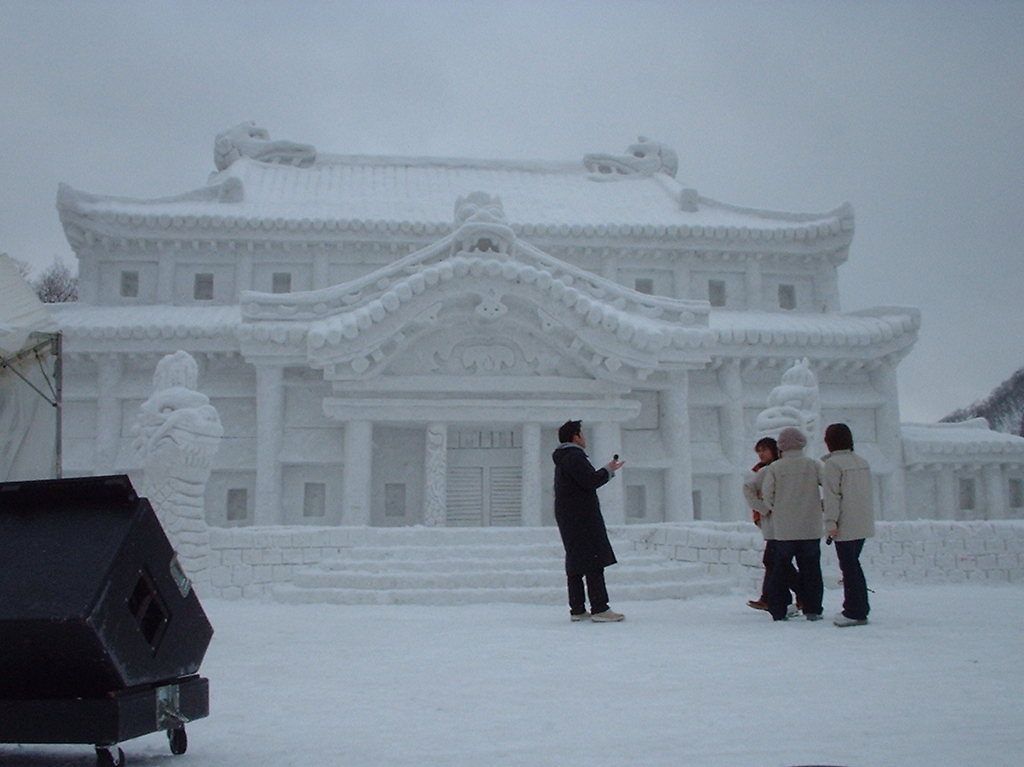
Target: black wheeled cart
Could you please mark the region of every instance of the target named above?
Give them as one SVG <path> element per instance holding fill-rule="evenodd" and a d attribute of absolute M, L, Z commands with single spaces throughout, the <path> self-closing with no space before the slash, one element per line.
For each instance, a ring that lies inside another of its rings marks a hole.
<path fill-rule="evenodd" d="M 166 684 L 119 690 L 97 698 L 67 698 L 32 700 L 0 699 L 0 742 L 43 744 L 95 744 L 98 767 L 113 767 L 125 764 L 125 757 L 118 744 L 137 737 L 162 730 L 167 733 L 172 754 L 184 754 L 187 747 L 186 723 L 208 716 L 209 710 L 208 680 L 199 676 L 191 676 Z"/>
<path fill-rule="evenodd" d="M 152 732 L 165 731 L 173 754 L 183 754 L 187 747 L 186 724 L 209 714 L 209 681 L 197 673 L 214 632 L 148 500 L 138 497 L 126 476 L 0 483 L 0 654 L 0 743 L 94 744 L 99 767 L 111 767 L 126 763 L 120 743 Z"/>

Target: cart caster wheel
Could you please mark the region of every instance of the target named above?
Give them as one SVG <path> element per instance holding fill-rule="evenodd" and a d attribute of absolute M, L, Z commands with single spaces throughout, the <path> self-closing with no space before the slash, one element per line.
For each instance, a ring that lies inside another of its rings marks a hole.
<path fill-rule="evenodd" d="M 110 748 L 96 746 L 96 761 L 97 767 L 124 767 L 126 761 L 124 753 L 121 748 L 117 747 L 117 754 L 116 758 Z"/>
<path fill-rule="evenodd" d="M 187 749 L 187 732 L 183 726 L 167 731 L 171 753 L 175 755 L 181 755 L 185 753 Z"/>

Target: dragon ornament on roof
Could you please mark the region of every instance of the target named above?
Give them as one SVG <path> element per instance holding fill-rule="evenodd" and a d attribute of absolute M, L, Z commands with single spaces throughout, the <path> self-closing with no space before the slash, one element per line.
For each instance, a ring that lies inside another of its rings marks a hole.
<path fill-rule="evenodd" d="M 234 162 L 242 157 L 247 157 L 262 162 L 307 167 L 312 165 L 316 158 L 316 151 L 313 146 L 285 140 L 271 140 L 266 129 L 256 126 L 254 121 L 241 123 L 218 134 L 215 139 L 214 152 L 215 164 L 218 170 L 226 170 Z"/>
<path fill-rule="evenodd" d="M 678 156 L 674 150 L 662 143 L 640 136 L 637 143 L 630 145 L 624 155 L 596 154 L 588 154 L 584 156 L 584 164 L 592 179 L 602 181 L 617 180 L 625 178 L 647 178 L 661 171 L 674 179 L 678 170 Z"/>

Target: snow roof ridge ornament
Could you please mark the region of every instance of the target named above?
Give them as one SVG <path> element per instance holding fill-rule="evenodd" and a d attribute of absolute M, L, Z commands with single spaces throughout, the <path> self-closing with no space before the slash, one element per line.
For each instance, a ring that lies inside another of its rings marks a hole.
<path fill-rule="evenodd" d="M 583 163 L 592 181 L 612 181 L 630 178 L 648 178 L 660 172 L 674 179 L 678 170 L 678 156 L 675 151 L 663 143 L 639 135 L 638 142 L 627 147 L 625 154 L 617 155 L 595 153 L 584 155 Z"/>
<path fill-rule="evenodd" d="M 463 252 L 494 252 L 504 255 L 511 254 L 516 237 L 508 223 L 500 197 L 480 191 L 476 191 L 464 196 L 458 197 L 454 207 L 452 254 Z"/>
<path fill-rule="evenodd" d="M 226 170 L 234 162 L 242 157 L 248 157 L 260 162 L 306 167 L 313 165 L 316 159 L 316 151 L 313 146 L 285 140 L 270 140 L 268 130 L 257 126 L 254 121 L 240 123 L 217 134 L 214 144 L 214 159 L 216 168 L 221 171 Z"/>

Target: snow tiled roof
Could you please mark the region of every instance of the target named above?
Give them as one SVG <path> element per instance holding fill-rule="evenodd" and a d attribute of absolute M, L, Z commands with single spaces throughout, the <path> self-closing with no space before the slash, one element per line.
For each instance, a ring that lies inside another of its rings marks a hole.
<path fill-rule="evenodd" d="M 167 236 L 208 229 L 220 235 L 241 234 L 246 230 L 311 232 L 325 235 L 340 229 L 445 233 L 451 229 L 455 200 L 478 190 L 500 197 L 510 226 L 520 234 L 611 236 L 642 236 L 648 239 L 700 238 L 725 241 L 799 243 L 821 239 L 847 244 L 853 231 L 853 209 L 847 204 L 827 213 L 797 214 L 737 207 L 701 197 L 696 210 L 686 210 L 681 201 L 683 185 L 663 173 L 608 182 L 594 181 L 581 163 L 553 163 L 423 158 L 342 156 L 320 156 L 315 165 L 306 168 L 259 162 L 245 157 L 210 177 L 208 187 L 171 198 L 140 200 L 93 195 L 62 186 L 57 201 L 66 227 L 76 218 L 105 225 L 113 236 L 131 236 L 130 231 L 167 230 Z"/>
<path fill-rule="evenodd" d="M 881 311 L 880 316 L 861 314 L 813 314 L 711 311 L 709 324 L 720 345 L 752 345 L 763 349 L 767 346 L 848 347 L 874 347 L 904 336 L 911 343 L 919 324 L 919 316 L 914 309 L 893 308 Z M 105 340 L 236 337 L 242 321 L 240 306 L 174 306 L 160 305 L 138 306 L 96 306 L 80 303 L 52 304 L 54 317 L 70 337 Z"/>
<path fill-rule="evenodd" d="M 957 423 L 917 424 L 908 423 L 901 425 L 905 464 L 954 463 L 1006 459 L 1017 462 L 1024 456 L 1024 438 L 991 430 L 984 418 L 979 418 Z"/>
<path fill-rule="evenodd" d="M 920 325 L 920 314 L 917 309 L 908 307 L 892 307 L 851 314 L 827 314 L 776 312 L 743 312 L 714 310 L 710 313 L 709 326 L 716 333 L 718 342 L 723 345 L 790 346 L 813 347 L 868 347 L 904 339 L 913 342 Z"/>
<path fill-rule="evenodd" d="M 227 336 L 234 338 L 241 319 L 240 306 L 165 306 L 157 305 L 135 306 L 96 306 L 79 303 L 51 304 L 51 310 L 65 333 L 71 338 L 98 340 L 163 339 L 206 339 Z"/>

